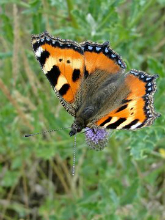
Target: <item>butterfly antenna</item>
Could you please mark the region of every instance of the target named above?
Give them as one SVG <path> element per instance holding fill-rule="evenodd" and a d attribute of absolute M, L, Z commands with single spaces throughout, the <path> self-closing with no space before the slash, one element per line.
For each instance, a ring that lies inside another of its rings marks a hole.
<path fill-rule="evenodd" d="M 73 153 L 73 159 L 72 172 L 72 176 L 76 175 L 75 174 L 75 170 L 76 156 L 76 134 L 74 140 Z"/>
<path fill-rule="evenodd" d="M 37 133 L 29 134 L 25 134 L 24 137 L 29 137 L 41 134 L 50 133 L 56 131 L 67 129 L 71 128 L 72 127 L 68 127 L 66 128 L 62 128 L 50 130 L 45 131 Z"/>

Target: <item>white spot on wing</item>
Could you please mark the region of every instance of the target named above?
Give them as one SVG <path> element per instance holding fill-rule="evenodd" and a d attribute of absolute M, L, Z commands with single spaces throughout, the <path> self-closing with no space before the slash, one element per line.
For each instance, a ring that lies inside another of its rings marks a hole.
<path fill-rule="evenodd" d="M 118 64 L 120 65 L 121 64 L 121 60 L 118 60 Z"/>
<path fill-rule="evenodd" d="M 37 57 L 40 57 L 42 52 L 45 51 L 41 48 L 43 47 L 39 47 L 35 53 Z"/>
<path fill-rule="evenodd" d="M 96 47 L 96 51 L 100 51 L 101 49 L 101 47 Z"/>
<path fill-rule="evenodd" d="M 136 124 L 131 126 L 132 131 L 133 130 L 135 129 L 140 125 L 142 124 L 139 122 L 137 123 Z"/>
<path fill-rule="evenodd" d="M 135 71 L 132 70 L 129 72 L 135 75 L 138 75 L 139 73 Z"/>
<path fill-rule="evenodd" d="M 108 51 L 108 48 L 105 48 L 105 53 L 108 53 L 109 49 Z"/>
<path fill-rule="evenodd" d="M 88 46 L 88 49 L 91 50 L 94 48 L 92 46 Z"/>
<path fill-rule="evenodd" d="M 117 56 L 115 54 L 111 54 L 111 57 L 114 58 Z"/>

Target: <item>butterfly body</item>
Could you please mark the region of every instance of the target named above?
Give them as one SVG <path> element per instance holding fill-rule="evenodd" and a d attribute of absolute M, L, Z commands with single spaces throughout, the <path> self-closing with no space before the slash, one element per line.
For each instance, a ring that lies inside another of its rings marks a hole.
<path fill-rule="evenodd" d="M 70 137 L 83 129 L 87 127 L 94 129 L 122 129 L 133 130 L 151 125 L 155 119 L 160 115 L 154 111 L 153 102 L 153 96 L 156 90 L 156 85 L 155 81 L 157 75 L 152 76 L 142 71 L 132 70 L 125 74 L 125 64 L 120 56 L 110 48 L 108 42 L 101 44 L 87 41 L 80 44 L 69 40 L 64 40 L 50 36 L 47 32 L 40 35 L 32 35 L 32 44 L 35 55 L 41 66 L 44 73 L 48 79 L 61 103 L 64 107 L 75 119 L 71 127 Z"/>
<path fill-rule="evenodd" d="M 109 112 L 113 110 L 122 104 L 122 102 L 127 96 L 129 92 L 129 90 L 125 88 L 124 77 L 122 76 L 117 79 L 116 80 L 114 76 L 112 77 L 110 76 L 106 78 L 102 81 L 98 83 L 99 80 L 95 79 L 95 81 L 92 76 L 88 78 L 81 87 L 83 91 L 82 92 L 80 88 L 80 92 L 79 96 L 82 98 L 78 99 L 80 98 L 77 99 L 82 101 L 77 103 L 78 109 L 76 109 L 74 127 L 76 123 L 76 125 L 80 128 L 77 130 L 81 130 L 86 127 L 96 127 L 95 121 L 99 120 L 102 116 Z M 91 85 L 94 80 L 97 86 L 98 87 L 91 88 Z M 97 78 L 100 79 L 100 74 L 102 74 L 102 72 L 99 74 L 97 74 Z M 96 76 L 95 73 L 94 76 Z"/>

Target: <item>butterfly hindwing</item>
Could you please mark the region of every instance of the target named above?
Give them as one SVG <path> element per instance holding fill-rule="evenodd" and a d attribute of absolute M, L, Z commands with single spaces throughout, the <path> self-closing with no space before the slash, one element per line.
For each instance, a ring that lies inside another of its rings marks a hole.
<path fill-rule="evenodd" d="M 82 77 L 84 73 L 84 58 L 83 51 L 80 45 L 73 41 L 68 40 L 64 40 L 50 36 L 47 32 L 40 35 L 32 35 L 32 44 L 35 55 L 41 66 L 43 71 L 57 95 L 61 102 L 68 112 L 74 116 L 75 114 L 73 106 L 72 106 L 75 100 L 76 95 L 79 88 Z"/>
<path fill-rule="evenodd" d="M 155 118 L 156 118 L 160 115 L 154 111 L 153 100 L 153 96 L 156 90 L 156 87 L 155 80 L 157 77 L 157 75 L 151 76 L 144 72 L 135 70 L 131 70 L 130 72 L 126 74 L 125 81 L 126 85 L 129 90 L 130 91 L 128 95 L 122 102 L 121 106 L 120 106 L 103 117 L 96 122 L 97 126 L 100 126 L 105 128 L 114 129 L 126 129 L 133 130 L 147 126 L 152 124 Z"/>

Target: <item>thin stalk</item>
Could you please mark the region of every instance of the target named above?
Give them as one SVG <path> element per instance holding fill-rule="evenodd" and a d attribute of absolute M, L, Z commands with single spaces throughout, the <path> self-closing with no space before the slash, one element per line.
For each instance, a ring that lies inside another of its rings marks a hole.
<path fill-rule="evenodd" d="M 68 13 L 72 23 L 72 26 L 77 29 L 78 29 L 78 24 L 75 18 L 72 14 L 72 11 L 74 7 L 73 8 L 73 4 L 72 0 L 66 0 L 68 8 Z"/>
<path fill-rule="evenodd" d="M 18 104 L 15 99 L 11 96 L 10 92 L 6 86 L 0 78 L 0 90 L 2 90 L 2 91 L 7 98 L 12 104 L 16 110 L 19 116 L 29 129 L 32 130 L 34 129 L 32 125 L 30 124 L 28 119 L 27 119 L 25 114 L 24 113 L 20 108 Z"/>

